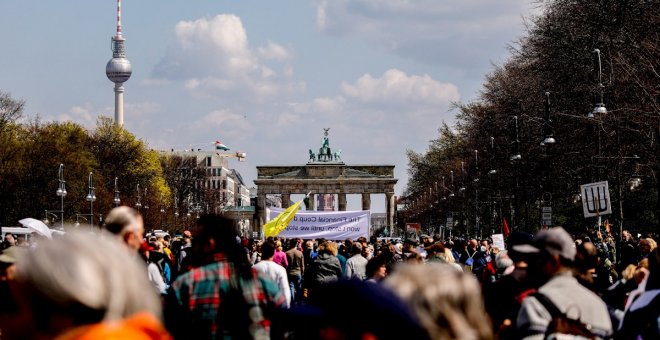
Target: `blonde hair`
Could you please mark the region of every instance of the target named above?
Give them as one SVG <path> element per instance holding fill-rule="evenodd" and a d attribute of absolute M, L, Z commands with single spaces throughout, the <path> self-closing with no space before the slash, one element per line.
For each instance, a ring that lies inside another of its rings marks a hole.
<path fill-rule="evenodd" d="M 161 318 L 161 305 L 157 293 L 148 280 L 146 268 L 139 262 L 138 257 L 113 237 L 73 231 L 53 240 L 41 242 L 38 247 L 22 256 L 17 267 L 17 280 L 27 286 L 31 301 L 36 306 L 44 305 L 55 307 L 43 313 L 59 314 L 63 311 L 70 313 L 73 319 L 85 319 L 85 315 L 78 315 L 68 307 L 78 305 L 100 313 L 98 322 L 122 319 L 139 312 L 147 312 L 158 318 Z"/>
<path fill-rule="evenodd" d="M 318 250 L 319 254 L 324 253 L 329 254 L 335 256 L 338 254 L 338 248 L 336 242 L 327 241 L 320 244 Z"/>
<path fill-rule="evenodd" d="M 472 274 L 457 271 L 450 265 L 439 263 L 428 263 L 423 265 L 417 264 L 402 264 L 390 275 L 385 279 L 384 284 L 397 294 L 405 302 L 410 306 L 427 332 L 430 339 L 464 339 L 487 340 L 494 339 L 483 303 L 479 284 Z"/>

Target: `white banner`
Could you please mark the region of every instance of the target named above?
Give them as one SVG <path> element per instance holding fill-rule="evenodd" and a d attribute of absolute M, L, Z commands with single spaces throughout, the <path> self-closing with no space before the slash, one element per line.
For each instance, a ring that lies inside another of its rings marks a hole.
<path fill-rule="evenodd" d="M 608 182 L 606 181 L 586 184 L 580 186 L 582 198 L 584 218 L 600 216 L 612 213 L 612 210 L 609 191 Z"/>
<path fill-rule="evenodd" d="M 370 215 L 370 211 L 298 211 L 285 230 L 277 236 L 287 238 L 317 239 L 322 238 L 332 240 L 356 239 L 363 236 L 369 238 Z M 267 208 L 267 220 L 271 220 L 285 210 L 280 208 Z"/>
<path fill-rule="evenodd" d="M 493 240 L 492 246 L 495 247 L 499 248 L 501 250 L 505 250 L 506 248 L 505 246 L 503 234 L 493 234 L 492 237 L 492 242 Z"/>

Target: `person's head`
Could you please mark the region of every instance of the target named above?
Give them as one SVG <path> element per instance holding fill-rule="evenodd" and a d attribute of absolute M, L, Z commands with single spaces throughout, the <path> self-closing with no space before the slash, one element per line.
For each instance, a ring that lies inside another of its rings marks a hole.
<path fill-rule="evenodd" d="M 632 236 L 628 230 L 624 230 L 622 233 L 622 239 L 623 241 L 627 241 L 632 240 Z"/>
<path fill-rule="evenodd" d="M 489 322 L 485 322 L 488 317 L 485 311 L 479 283 L 472 274 L 461 272 L 446 264 L 434 263 L 429 263 L 425 265 L 402 265 L 385 279 L 384 284 L 393 291 L 407 303 L 414 312 L 431 339 L 455 339 L 459 338 L 472 339 L 492 339 L 493 335 Z"/>
<path fill-rule="evenodd" d="M 140 312 L 147 312 L 158 318 L 161 314 L 161 305 L 158 295 L 149 281 L 144 265 L 125 247 L 111 239 L 74 231 L 51 241 L 44 241 L 36 248 L 19 257 L 16 272 L 16 280 L 10 285 L 18 307 L 18 321 L 9 328 L 3 328 L 3 336 L 10 338 L 53 338 L 69 329 L 80 326 L 120 320 Z"/>
<path fill-rule="evenodd" d="M 106 217 L 103 227 L 110 233 L 118 237 L 130 248 L 137 251 L 139 249 L 144 237 L 144 226 L 142 217 L 135 209 L 125 206 L 113 208 Z"/>
<path fill-rule="evenodd" d="M 290 239 L 288 243 L 288 250 L 297 248 L 298 242 L 300 240 L 296 239 Z"/>
<path fill-rule="evenodd" d="M 26 250 L 23 248 L 15 246 L 10 247 L 5 249 L 0 252 L 0 281 L 9 281 L 15 279 L 16 264 L 17 260 Z"/>
<path fill-rule="evenodd" d="M 541 231 L 534 237 L 533 244 L 530 245 L 526 244 L 514 246 L 513 250 L 520 253 L 534 254 L 534 264 L 529 267 L 534 273 L 529 277 L 534 277 L 540 281 L 536 284 L 541 284 L 560 272 L 570 271 L 573 265 L 577 251 L 572 237 L 561 227 L 556 227 Z"/>
<path fill-rule="evenodd" d="M 386 277 L 387 273 L 387 259 L 383 256 L 375 256 L 367 262 L 365 273 L 366 273 L 367 278 L 374 279 L 378 281 Z"/>
<path fill-rule="evenodd" d="M 478 243 L 476 239 L 470 239 L 468 242 L 468 248 L 472 250 L 476 250 L 478 247 Z"/>
<path fill-rule="evenodd" d="M 336 243 L 331 241 L 325 241 L 319 245 L 318 253 L 321 254 L 326 254 L 330 255 L 335 256 L 338 254 L 338 248 Z"/>
<path fill-rule="evenodd" d="M 305 249 L 309 250 L 313 250 L 314 246 L 314 242 L 310 240 L 309 240 L 305 242 Z"/>
<path fill-rule="evenodd" d="M 6 248 L 17 245 L 16 244 L 16 241 L 13 235 L 9 233 L 7 235 L 6 233 L 4 240 L 5 246 Z"/>
<path fill-rule="evenodd" d="M 649 274 L 646 286 L 646 290 L 660 289 L 660 252 L 657 247 L 651 253 L 648 257 L 648 266 Z"/>
<path fill-rule="evenodd" d="M 198 219 L 192 229 L 192 255 L 193 265 L 202 265 L 213 261 L 216 254 L 224 255 L 228 261 L 243 265 L 248 263 L 247 258 L 238 238 L 232 220 L 222 216 L 213 214 L 203 215 Z"/>
<path fill-rule="evenodd" d="M 278 241 L 275 241 L 276 250 L 278 251 L 282 251 L 283 250 L 282 243 L 280 240 L 276 240 Z"/>
<path fill-rule="evenodd" d="M 495 259 L 496 267 L 497 271 L 506 275 L 513 271 L 514 267 L 514 263 L 512 259 L 508 256 L 508 253 L 505 249 L 504 251 L 500 251 L 496 254 Z"/>
<path fill-rule="evenodd" d="M 276 244 L 272 241 L 267 241 L 262 245 L 261 249 L 262 253 L 262 259 L 265 260 L 271 260 L 274 256 L 276 249 Z"/>
<path fill-rule="evenodd" d="M 641 254 L 643 255 L 647 255 L 651 253 L 657 246 L 657 243 L 651 238 L 641 238 L 639 242 L 639 249 Z"/>
<path fill-rule="evenodd" d="M 357 243 L 352 243 L 351 248 L 351 255 L 355 255 L 362 254 L 363 250 L 363 248 L 361 244 L 356 242 Z"/>

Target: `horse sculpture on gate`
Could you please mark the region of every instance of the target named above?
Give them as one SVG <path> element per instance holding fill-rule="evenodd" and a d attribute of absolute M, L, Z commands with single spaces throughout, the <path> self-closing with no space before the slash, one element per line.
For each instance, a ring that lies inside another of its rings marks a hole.
<path fill-rule="evenodd" d="M 334 158 L 334 161 L 341 161 L 341 151 L 342 153 L 341 149 L 339 149 L 333 154 Z"/>
<path fill-rule="evenodd" d="M 324 135 L 321 140 L 321 146 L 318 150 L 318 154 L 315 154 L 312 149 L 309 149 L 309 163 L 322 162 L 341 162 L 341 149 L 339 149 L 333 153 L 331 148 L 329 140 L 328 135 L 330 128 L 323 128 L 324 132 Z"/>

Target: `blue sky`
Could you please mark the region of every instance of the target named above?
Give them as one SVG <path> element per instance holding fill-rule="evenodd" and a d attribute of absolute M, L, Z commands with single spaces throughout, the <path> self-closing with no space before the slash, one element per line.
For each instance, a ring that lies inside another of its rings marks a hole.
<path fill-rule="evenodd" d="M 211 148 L 215 139 L 248 154 L 247 162 L 232 163 L 249 183 L 256 177 L 256 165 L 305 164 L 309 148 L 318 149 L 324 127 L 330 127 L 331 148 L 342 149 L 343 160 L 349 164 L 394 164 L 399 183 L 395 194 L 402 194 L 407 178 L 406 148 L 423 152 L 443 121 L 453 122 L 452 102 L 474 100 L 487 73 L 508 57 L 507 46 L 524 34 L 524 19 L 537 11 L 532 1 L 512 0 L 321 0 L 187 1 L 123 0 L 122 23 L 127 55 L 133 66 L 133 75 L 125 85 L 125 127 L 155 149 Z M 114 116 L 113 84 L 105 77 L 105 65 L 111 57 L 110 40 L 116 29 L 116 0 L 72 1 L 3 0 L 0 4 L 0 22 L 4 45 L 0 58 L 0 89 L 27 101 L 26 112 L 30 118 L 38 114 L 43 120 L 71 120 L 91 128 L 99 115 Z M 384 211 L 384 199 L 375 196 L 372 200 L 373 211 Z M 349 208 L 359 209 L 360 197 L 349 197 Z"/>

